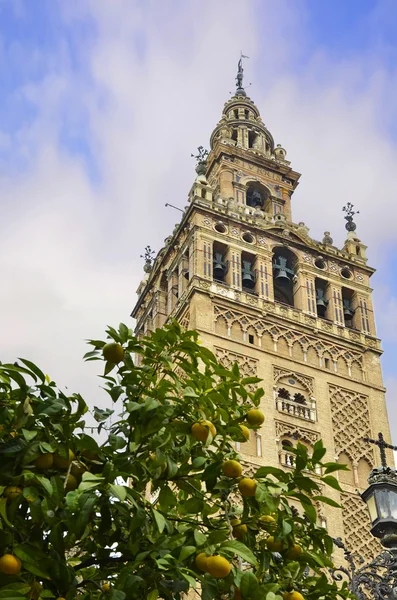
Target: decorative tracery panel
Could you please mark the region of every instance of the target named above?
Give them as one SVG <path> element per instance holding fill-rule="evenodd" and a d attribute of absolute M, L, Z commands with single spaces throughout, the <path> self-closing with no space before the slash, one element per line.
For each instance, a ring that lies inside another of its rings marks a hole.
<path fill-rule="evenodd" d="M 313 384 L 313 379 L 304 375 L 276 366 L 274 366 L 273 371 L 274 383 L 276 384 L 282 379 L 289 377 L 299 382 L 307 391 L 310 395 L 314 395 Z"/>
<path fill-rule="evenodd" d="M 367 508 L 360 496 L 346 493 L 340 495 L 343 508 L 342 514 L 344 533 L 344 542 L 347 549 L 362 557 L 368 562 L 381 551 L 381 547 L 378 541 L 371 535 L 369 518 Z"/>
<path fill-rule="evenodd" d="M 276 436 L 279 440 L 282 436 L 287 436 L 301 440 L 313 446 L 320 437 L 320 436 L 317 432 L 306 429 L 307 428 L 298 427 L 292 424 L 279 421 L 275 421 Z"/>
<path fill-rule="evenodd" d="M 329 395 L 331 408 L 333 431 L 336 455 L 339 457 L 340 453 L 345 453 L 355 465 L 364 457 L 373 468 L 374 464 L 373 459 L 373 452 L 368 443 L 363 441 L 363 437 L 371 437 L 370 419 L 369 414 L 368 397 L 353 390 L 348 390 L 338 386 L 333 385 L 329 385 Z"/>
<path fill-rule="evenodd" d="M 294 357 L 294 348 L 299 346 L 299 351 L 304 354 L 304 362 L 310 362 L 309 357 L 315 355 L 318 367 L 323 364 L 323 359 L 329 356 L 333 363 L 337 365 L 338 372 L 345 364 L 346 374 L 350 375 L 358 373 L 362 376 L 363 368 L 362 353 L 352 350 L 325 340 L 319 341 L 317 336 L 305 334 L 283 325 L 273 323 L 229 308 L 214 304 L 214 319 L 216 324 L 221 318 L 226 321 L 229 332 L 238 329 L 243 337 L 249 327 L 253 328 L 261 339 L 267 337 L 273 341 L 274 350 L 278 350 L 278 345 L 286 344 L 290 355 Z M 306 319 L 311 320 L 310 316 L 306 315 Z"/>
<path fill-rule="evenodd" d="M 258 360 L 251 357 L 232 352 L 223 348 L 215 347 L 215 354 L 220 363 L 227 369 L 231 369 L 234 363 L 238 364 L 242 377 L 248 377 L 257 376 L 257 372 Z M 254 384 L 247 386 L 251 391 L 255 390 L 257 386 Z"/>

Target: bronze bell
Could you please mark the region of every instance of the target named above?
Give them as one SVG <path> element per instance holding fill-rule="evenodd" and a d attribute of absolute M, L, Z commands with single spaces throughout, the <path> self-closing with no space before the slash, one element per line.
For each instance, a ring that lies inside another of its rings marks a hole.
<path fill-rule="evenodd" d="M 242 261 L 242 286 L 246 288 L 250 289 L 254 288 L 255 284 L 256 276 L 255 278 L 255 273 L 252 268 L 252 265 L 250 261 Z"/>
<path fill-rule="evenodd" d="M 227 272 L 227 268 L 228 264 L 224 259 L 223 255 L 220 253 L 216 253 L 214 254 L 213 265 L 213 271 L 214 279 L 218 280 L 223 281 L 224 278 Z"/>
<path fill-rule="evenodd" d="M 351 302 L 350 299 L 343 298 L 343 307 L 344 319 L 349 321 L 353 318 L 355 311 L 351 306 Z"/>
<path fill-rule="evenodd" d="M 328 303 L 328 302 L 324 297 L 324 290 L 321 288 L 317 288 L 316 291 L 316 301 L 317 315 L 320 317 L 324 317 L 327 309 Z"/>
<path fill-rule="evenodd" d="M 273 265 L 273 270 L 277 272 L 275 279 L 279 285 L 287 285 L 291 283 L 291 279 L 294 274 L 294 270 L 287 268 L 287 260 L 285 257 L 279 256 Z"/>

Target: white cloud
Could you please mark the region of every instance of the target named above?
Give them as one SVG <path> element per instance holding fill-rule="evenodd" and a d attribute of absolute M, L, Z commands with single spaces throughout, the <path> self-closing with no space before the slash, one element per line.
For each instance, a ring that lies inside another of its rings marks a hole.
<path fill-rule="evenodd" d="M 97 367 L 81 363 L 85 338 L 101 336 L 105 324 L 127 321 L 135 300 L 135 291 L 142 274 L 139 256 L 148 243 L 158 250 L 180 215 L 163 205 L 167 202 L 183 207 L 194 176 L 190 153 L 200 144 L 205 145 L 234 86 L 235 69 L 240 50 L 252 58 L 245 63 L 246 82 L 254 82 L 249 91 L 277 142 L 284 143 L 293 167 L 304 174 L 293 200 L 294 219 L 306 221 L 316 239 L 329 229 L 338 244 L 345 239 L 341 206 L 350 200 L 362 211 L 357 220 L 360 237 L 369 245 L 370 262 L 379 262 L 393 240 L 395 228 L 397 180 L 391 176 L 397 157 L 397 149 L 387 129 L 394 116 L 390 97 L 395 97 L 396 78 L 377 62 L 376 57 L 354 56 L 337 64 L 322 50 L 308 55 L 306 3 L 279 2 L 197 1 L 172 3 L 92 0 L 84 3 L 63 3 L 62 8 L 65 25 L 72 32 L 79 21 L 88 19 L 95 34 L 73 39 L 74 53 L 80 60 L 76 71 L 64 38 L 54 56 L 40 55 L 40 61 L 46 68 L 42 80 L 23 84 L 18 92 L 38 109 L 36 118 L 15 132 L 12 140 L 0 130 L 0 144 L 14 144 L 13 153 L 22 157 L 29 168 L 18 177 L 1 170 L 0 186 L 3 208 L 0 250 L 1 289 L 0 352 L 5 361 L 23 355 L 37 361 L 61 383 L 86 392 L 91 403 L 98 403 L 95 380 L 88 380 Z M 60 142 L 63 133 L 84 131 L 98 178 L 91 179 L 81 155 L 71 156 Z"/>

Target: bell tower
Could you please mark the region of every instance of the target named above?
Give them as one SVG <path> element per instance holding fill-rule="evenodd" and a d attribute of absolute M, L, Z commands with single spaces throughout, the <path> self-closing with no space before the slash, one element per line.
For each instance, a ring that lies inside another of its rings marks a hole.
<path fill-rule="evenodd" d="M 328 451 L 326 460 L 348 464 L 349 470 L 336 475 L 344 492 L 328 489 L 326 493 L 343 506 L 342 512 L 330 507 L 320 507 L 321 520 L 334 537 L 343 537 L 348 548 L 369 559 L 376 550 L 377 543 L 369 533 L 369 520 L 365 506 L 356 491 L 366 488 L 369 473 L 377 461 L 373 449 L 363 438 L 374 438 L 380 430 L 390 439 L 380 363 L 381 346 L 376 334 L 369 279 L 375 270 L 367 264 L 366 247 L 357 236 L 353 207 L 350 203 L 345 206 L 347 238 L 343 249 L 335 246 L 328 231 L 321 241 L 311 239 L 307 225 L 292 221 L 291 200 L 301 175 L 292 168 L 285 149 L 275 141 L 262 120 L 258 109 L 243 89 L 243 68 L 240 58 L 235 95 L 224 106 L 221 118 L 211 135 L 209 154 L 200 147 L 197 157 L 196 176 L 181 220 L 153 261 L 147 259 L 144 278 L 138 289 L 138 300 L 132 313 L 138 335 L 145 335 L 171 318 L 177 319 L 184 327 L 197 330 L 206 345 L 227 368 L 237 361 L 242 376 L 260 376 L 264 393 L 261 408 L 267 417 L 263 426 L 252 434 L 249 442 L 238 448 L 248 466 L 266 464 L 290 469 L 295 458 L 290 450 L 298 441 L 310 447 L 321 437 Z M 393 456 L 388 450 L 388 464 L 393 465 Z"/>

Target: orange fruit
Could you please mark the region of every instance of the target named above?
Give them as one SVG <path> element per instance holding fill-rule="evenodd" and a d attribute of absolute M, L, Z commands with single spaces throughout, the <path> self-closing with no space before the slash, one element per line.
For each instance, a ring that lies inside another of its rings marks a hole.
<path fill-rule="evenodd" d="M 233 536 L 240 541 L 244 539 L 248 532 L 248 529 L 246 524 L 240 524 L 240 523 L 233 526 Z"/>
<path fill-rule="evenodd" d="M 253 427 L 258 427 L 264 422 L 265 418 L 263 412 L 258 409 L 252 409 L 248 411 L 246 418 L 247 418 L 247 422 Z"/>
<path fill-rule="evenodd" d="M 3 493 L 4 497 L 5 497 L 10 500 L 12 500 L 20 495 L 23 489 L 17 486 L 9 486 L 7 487 L 6 487 Z"/>
<path fill-rule="evenodd" d="M 217 556 L 209 556 L 207 560 L 207 572 L 216 578 L 223 578 L 228 576 L 231 570 L 231 565 L 227 559 L 221 556 L 215 555 Z"/>
<path fill-rule="evenodd" d="M 210 431 L 214 439 L 216 433 L 216 429 L 214 425 L 209 421 L 204 420 L 199 422 L 194 423 L 191 428 L 191 432 L 194 438 L 198 441 L 206 441 L 208 437 Z"/>
<path fill-rule="evenodd" d="M 243 435 L 247 442 L 250 438 L 250 430 L 245 425 L 241 425 L 240 423 L 240 428 Z"/>
<path fill-rule="evenodd" d="M 244 478 L 242 479 L 241 479 L 238 485 L 240 492 L 243 497 L 251 497 L 255 496 L 257 486 L 257 482 L 254 480 L 250 478 Z"/>
<path fill-rule="evenodd" d="M 69 474 L 66 481 L 65 487 L 65 491 L 67 492 L 75 490 L 78 486 L 78 483 L 75 477 L 71 474 Z"/>
<path fill-rule="evenodd" d="M 115 342 L 111 342 L 106 344 L 103 348 L 102 353 L 103 351 L 103 356 L 105 360 L 114 364 L 118 364 L 120 362 L 124 359 L 124 349 L 120 344 Z"/>
<path fill-rule="evenodd" d="M 76 462 L 72 462 L 71 469 L 71 473 L 76 479 L 80 479 L 82 477 L 83 473 L 87 470 L 81 462 L 75 461 Z"/>
<path fill-rule="evenodd" d="M 22 564 L 20 560 L 16 556 L 9 554 L 4 554 L 0 559 L 0 572 L 10 575 L 17 575 L 20 573 Z"/>
<path fill-rule="evenodd" d="M 286 554 L 286 558 L 290 559 L 291 560 L 295 560 L 302 555 L 303 551 L 303 549 L 297 544 L 293 544 L 293 546 L 287 550 Z"/>
<path fill-rule="evenodd" d="M 283 548 L 283 541 L 278 539 L 276 540 L 273 536 L 269 536 L 266 541 L 266 545 L 268 549 L 272 552 L 281 552 Z"/>
<path fill-rule="evenodd" d="M 198 569 L 203 572 L 207 572 L 207 564 L 208 558 L 205 552 L 201 552 L 196 556 L 195 560 L 195 564 Z"/>
<path fill-rule="evenodd" d="M 34 462 L 34 464 L 37 468 L 42 469 L 47 469 L 52 467 L 53 465 L 54 459 L 54 455 L 51 453 L 44 453 L 39 456 Z"/>
<path fill-rule="evenodd" d="M 283 600 L 304 600 L 304 596 L 298 592 L 296 591 L 293 591 L 289 592 L 285 592 L 283 595 Z"/>
<path fill-rule="evenodd" d="M 264 515 L 260 517 L 260 521 L 266 524 L 272 524 L 276 522 L 274 518 L 270 515 Z"/>
<path fill-rule="evenodd" d="M 234 460 L 228 460 L 223 463 L 222 468 L 223 473 L 228 477 L 232 478 L 236 478 L 241 476 L 242 472 L 242 466 L 238 461 Z"/>
<path fill-rule="evenodd" d="M 72 450 L 70 449 L 69 448 L 68 455 L 69 455 L 68 459 L 65 459 L 58 454 L 54 454 L 53 457 L 53 466 L 58 469 L 65 470 L 69 468 L 70 463 L 74 460 L 75 456 Z"/>
<path fill-rule="evenodd" d="M 103 593 L 104 591 L 106 593 L 110 591 L 110 587 L 111 587 L 109 583 L 105 582 L 102 586 Z"/>

